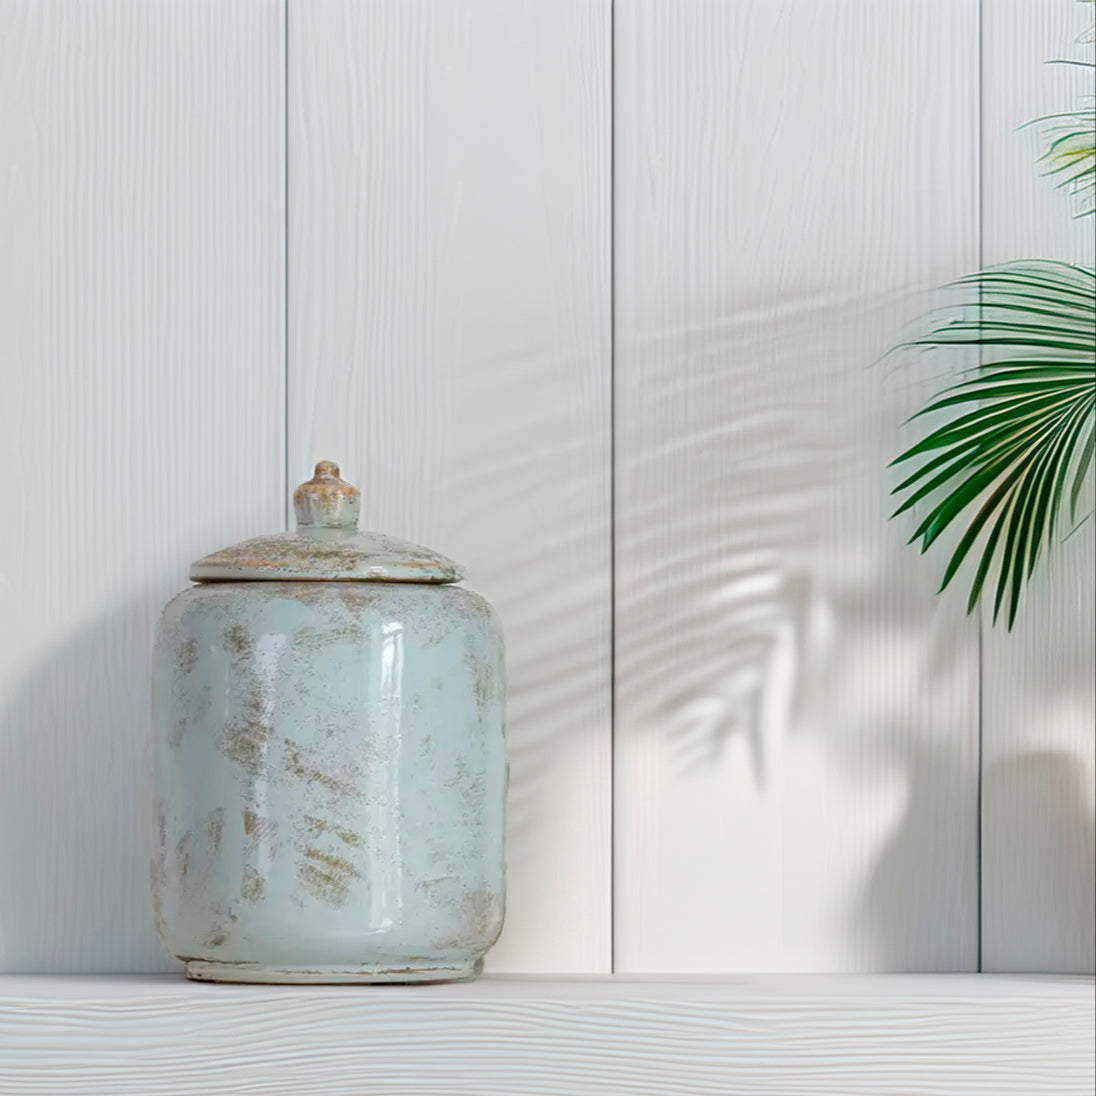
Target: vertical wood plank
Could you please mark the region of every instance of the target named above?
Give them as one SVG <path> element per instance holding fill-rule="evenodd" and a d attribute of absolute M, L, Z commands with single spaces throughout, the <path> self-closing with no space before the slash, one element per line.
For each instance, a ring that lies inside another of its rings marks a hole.
<path fill-rule="evenodd" d="M 508 646 L 511 773 L 507 928 L 487 964 L 492 970 L 605 971 L 610 963 L 610 747 L 609 702 L 610 507 L 609 0 L 464 0 L 361 3 L 356 0 L 291 0 L 289 42 L 289 461 L 293 477 L 304 478 L 317 458 L 334 458 L 363 492 L 363 524 L 433 546 L 465 564 L 470 585 L 491 599 L 501 614 Z"/>
<path fill-rule="evenodd" d="M 1096 880 L 1096 635 L 1096 537 L 1092 521 L 1043 560 L 1046 568 L 1032 581 L 1011 634 L 985 620 L 983 699 L 983 966 L 990 971 L 1092 972 L 1095 964 Z M 988 264 L 1023 258 L 1050 258 L 1092 266 L 1096 242 L 1092 218 L 1073 220 L 1069 198 L 1039 174 L 1036 162 L 1041 150 L 1038 128 L 1018 128 L 1032 119 L 1075 108 L 1082 96 L 1096 94 L 1093 69 L 1045 62 L 1060 59 L 1093 60 L 1093 50 L 1075 41 L 1093 16 L 1093 5 L 1064 0 L 994 0 L 983 4 L 983 191 L 984 261 Z"/>
<path fill-rule="evenodd" d="M 133 4 L 116 0 L 5 0 L 0 5 L 0 348 L 0 620 L 0 971 L 137 971 L 172 967 L 155 938 L 149 898 L 145 803 L 149 648 L 158 609 L 186 583 L 188 561 L 222 545 L 279 525 L 283 511 L 283 8 L 273 0 Z"/>
<path fill-rule="evenodd" d="M 941 565 L 903 545 L 912 528 L 889 520 L 887 461 L 900 450 L 900 424 L 939 383 L 924 360 L 881 360 L 928 303 L 920 293 L 977 265 L 978 13 L 975 0 L 882 5 L 843 0 L 774 4 L 764 0 L 630 0 L 617 6 L 615 67 L 617 520 L 616 935 L 618 970 L 966 970 L 976 965 L 977 634 L 956 600 L 936 599 Z"/>

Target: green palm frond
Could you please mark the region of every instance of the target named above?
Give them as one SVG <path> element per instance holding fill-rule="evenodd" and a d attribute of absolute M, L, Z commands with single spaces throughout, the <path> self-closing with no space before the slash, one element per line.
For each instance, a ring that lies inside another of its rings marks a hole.
<path fill-rule="evenodd" d="M 940 590 L 947 587 L 977 543 L 977 564 L 966 608 L 972 612 L 992 571 L 997 571 L 993 621 L 1006 604 L 1009 630 L 1014 622 L 1021 591 L 1037 565 L 1043 546 L 1052 544 L 1068 510 L 1072 523 L 1086 478 L 1092 467 L 1096 413 L 1096 271 L 1062 263 L 1027 261 L 984 270 L 955 283 L 964 300 L 941 317 L 930 332 L 910 345 L 932 348 L 978 347 L 988 359 L 913 417 L 945 413 L 949 420 L 895 459 L 893 466 L 916 461 L 918 467 L 893 490 L 906 496 L 894 517 L 922 503 L 930 508 L 911 539 L 925 552 L 961 515 L 967 524 L 948 562 Z"/>
<path fill-rule="evenodd" d="M 1058 185 L 1069 190 L 1075 200 L 1077 217 L 1092 214 L 1096 208 L 1096 101 L 1090 98 L 1084 101 L 1087 105 L 1076 111 L 1037 119 L 1035 123 L 1041 125 L 1046 146 L 1040 160 L 1044 174 L 1056 177 Z"/>

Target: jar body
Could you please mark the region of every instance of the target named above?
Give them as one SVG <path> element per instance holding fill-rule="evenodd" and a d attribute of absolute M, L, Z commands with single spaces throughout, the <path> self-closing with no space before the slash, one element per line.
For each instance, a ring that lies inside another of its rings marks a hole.
<path fill-rule="evenodd" d="M 503 828 L 506 780 L 503 650 L 497 621 L 488 603 L 467 589 L 449 585 L 355 582 L 223 582 L 194 586 L 164 609 L 153 657 L 153 726 L 157 828 L 151 878 L 158 933 L 168 949 L 187 963 L 188 976 L 214 980 L 288 982 L 445 980 L 473 976 L 501 930 L 504 902 Z"/>

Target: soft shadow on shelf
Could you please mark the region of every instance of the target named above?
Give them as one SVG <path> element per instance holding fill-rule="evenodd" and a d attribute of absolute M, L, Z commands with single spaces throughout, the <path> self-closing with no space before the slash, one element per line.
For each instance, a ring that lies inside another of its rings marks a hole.
<path fill-rule="evenodd" d="M 1096 820 L 1092 808 L 1091 776 L 1081 759 L 1065 753 L 1033 751 L 985 766 L 983 789 L 986 825 L 993 821 L 992 846 L 987 846 L 988 834 L 983 836 L 985 954 L 987 969 L 1078 973 L 1093 973 L 1096 948 L 1092 930 L 1096 917 Z"/>
<path fill-rule="evenodd" d="M 978 949 L 978 728 L 979 664 L 978 619 L 965 616 L 965 601 L 953 590 L 937 595 L 940 561 L 903 544 L 909 529 L 880 515 L 879 530 L 887 539 L 865 581 L 830 585 L 827 609 L 831 622 L 828 642 L 817 653 L 806 694 L 811 703 L 843 714 L 842 722 L 832 722 L 823 745 L 862 805 L 871 828 L 849 840 L 860 841 L 864 864 L 850 880 L 851 888 L 843 915 L 843 963 L 851 969 L 907 972 L 976 970 Z"/>
<path fill-rule="evenodd" d="M 0 971 L 36 973 L 121 972 L 176 969 L 155 938 L 149 893 L 147 792 L 149 700 L 150 597 L 133 599 L 86 625 L 27 671 L 0 710 Z"/>
<path fill-rule="evenodd" d="M 899 821 L 879 848 L 849 915 L 861 963 L 873 970 L 905 972 L 970 971 L 977 967 L 977 874 L 973 837 L 976 826 L 976 774 L 965 757 L 966 742 L 924 741 L 913 728 L 896 735 L 900 742 L 895 758 L 905 786 L 904 807 Z M 949 801 L 945 794 L 949 772 L 960 772 L 966 777 L 963 796 Z M 956 850 L 965 870 L 955 872 Z M 954 842 L 947 848 L 949 831 L 954 833 Z M 948 826 L 947 812 L 955 815 Z"/>

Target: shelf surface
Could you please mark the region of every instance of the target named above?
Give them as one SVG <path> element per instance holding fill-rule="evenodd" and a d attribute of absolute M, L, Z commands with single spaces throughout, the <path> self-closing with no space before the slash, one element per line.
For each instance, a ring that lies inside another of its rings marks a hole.
<path fill-rule="evenodd" d="M 602 1096 L 725 1096 L 841 1096 L 1091 1095 L 1095 1087 L 1096 988 L 1091 977 L 975 975 L 878 975 L 622 976 L 576 979 L 495 976 L 453 985 L 289 987 L 198 984 L 173 976 L 54 976 L 0 975 L 0 1095 L 55 1096 L 190 1096 L 194 1093 L 404 1096 Z"/>

